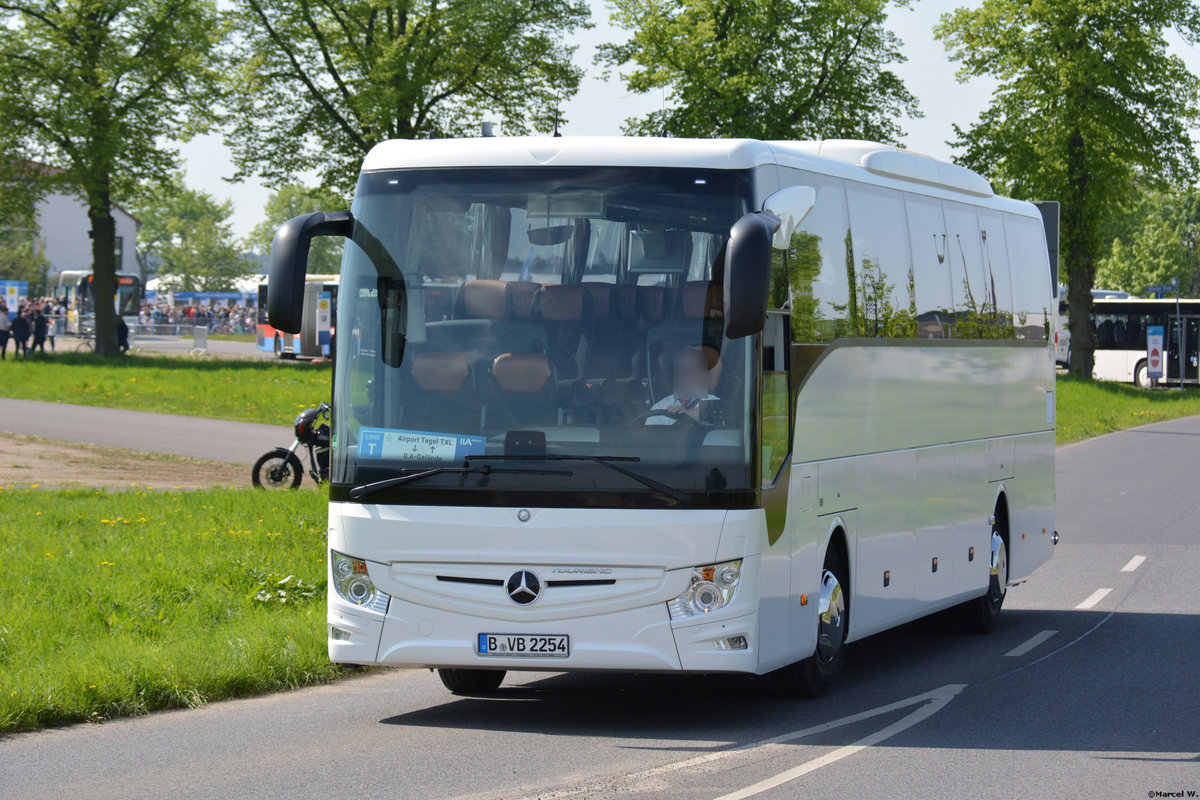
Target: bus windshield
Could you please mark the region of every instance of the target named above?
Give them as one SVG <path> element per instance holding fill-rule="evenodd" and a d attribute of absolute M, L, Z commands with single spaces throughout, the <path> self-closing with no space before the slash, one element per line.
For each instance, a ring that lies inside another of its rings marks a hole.
<path fill-rule="evenodd" d="M 334 498 L 361 497 L 369 490 L 372 502 L 480 505 L 728 506 L 753 503 L 754 396 L 757 389 L 754 337 L 728 340 L 722 326 L 723 253 L 731 224 L 749 209 L 750 178 L 745 172 L 648 168 L 390 170 L 363 174 L 355 194 L 353 229 L 343 262 L 334 393 L 335 425 L 332 472 Z"/>

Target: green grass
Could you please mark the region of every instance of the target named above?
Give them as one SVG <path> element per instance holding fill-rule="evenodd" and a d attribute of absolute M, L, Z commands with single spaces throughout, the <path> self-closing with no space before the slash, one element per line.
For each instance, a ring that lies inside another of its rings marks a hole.
<path fill-rule="evenodd" d="M 5 554 L 5 569 L 0 572 L 0 733 L 78 721 L 97 720 L 328 681 L 342 672 L 327 659 L 324 630 L 326 496 L 324 492 L 199 491 L 191 493 L 67 491 L 16 491 L 0 489 L 7 524 L 0 528 L 0 548 Z"/>
<path fill-rule="evenodd" d="M 1182 392 L 1177 389 L 1140 390 L 1130 385 L 1086 380 L 1067 375 L 1057 379 L 1057 443 L 1064 444 L 1123 429 L 1165 420 L 1200 414 L 1200 392 L 1190 388 Z"/>
<path fill-rule="evenodd" d="M 62 353 L 44 358 L 8 359 L 4 364 L 4 380 L 0 382 L 0 397 L 80 404 L 272 424 L 290 424 L 298 412 L 330 398 L 331 365 L 327 364 L 262 362 L 168 357 L 125 356 L 102 360 L 88 354 Z"/>

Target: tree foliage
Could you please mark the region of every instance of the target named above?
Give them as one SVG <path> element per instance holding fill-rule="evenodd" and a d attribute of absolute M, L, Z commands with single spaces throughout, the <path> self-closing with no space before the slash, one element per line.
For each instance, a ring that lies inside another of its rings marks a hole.
<path fill-rule="evenodd" d="M 1097 287 L 1123 290 L 1139 295 L 1147 294 L 1147 287 L 1167 285 L 1176 278 L 1183 293 L 1188 296 L 1200 295 L 1200 191 L 1193 188 L 1176 192 L 1144 192 L 1111 226 L 1111 251 L 1099 260 L 1096 278 Z"/>
<path fill-rule="evenodd" d="M 209 194 L 186 187 L 182 174 L 175 174 L 169 181 L 143 186 L 136 209 L 143 224 L 138 234 L 138 258 L 145 275 L 155 272 L 161 277 L 168 278 L 169 288 L 184 291 L 233 291 L 235 282 L 254 272 L 254 265 L 240 253 L 230 222 L 234 208 L 229 200 L 218 201 Z"/>
<path fill-rule="evenodd" d="M 0 152 L 6 153 L 7 178 L 27 177 L 28 160 L 60 167 L 35 174 L 44 189 L 53 184 L 79 195 L 87 205 L 91 227 L 98 355 L 117 353 L 115 315 L 111 299 L 115 291 L 115 225 L 111 211 L 112 201 L 131 197 L 139 180 L 167 175 L 177 162 L 177 154 L 162 143 L 188 135 L 212 118 L 214 81 L 207 59 L 221 32 L 212 0 L 5 0 L 0 6 Z"/>
<path fill-rule="evenodd" d="M 342 210 L 348 206 L 346 199 L 338 193 L 320 189 L 311 189 L 299 184 L 289 184 L 282 187 L 268 198 L 264 208 L 264 221 L 255 227 L 249 236 L 248 245 L 259 255 L 268 255 L 276 232 L 283 223 L 296 216 L 315 211 L 329 211 Z M 340 271 L 344 240 L 339 237 L 316 237 L 311 242 L 308 263 L 308 271 L 313 274 L 334 274 Z"/>
<path fill-rule="evenodd" d="M 241 175 L 256 173 L 281 184 L 308 170 L 319 170 L 323 185 L 348 193 L 362 157 L 375 144 L 386 139 L 461 136 L 477 132 L 485 112 L 498 115 L 507 133 L 551 130 L 558 106 L 576 91 L 582 72 L 570 62 L 574 48 L 564 45 L 563 35 L 590 24 L 588 5 L 580 0 L 424 0 L 387 4 L 366 0 L 237 0 L 236 25 L 242 33 L 235 60 L 240 65 L 232 74 L 232 99 L 236 122 L 229 140 Z"/>
<path fill-rule="evenodd" d="M 1060 250 L 1068 279 L 1074 371 L 1090 377 L 1096 340 L 1088 322 L 1099 261 L 1108 248 L 1103 233 L 1124 205 L 1138 196 L 1138 186 L 1185 185 L 1196 173 L 1198 165 L 1189 131 L 1200 117 L 1196 102 L 1200 84 L 1179 58 L 1168 54 L 1163 31 L 1170 28 L 1192 43 L 1200 36 L 1200 8 L 1188 0 L 983 0 L 978 7 L 945 14 L 935 32 L 961 66 L 959 80 L 990 74 L 1002 83 L 988 108 L 968 131 L 956 126 L 961 163 L 989 176 L 1001 191 L 1026 199 L 1056 199 L 1062 202 Z"/>
<path fill-rule="evenodd" d="M 634 67 L 621 75 L 632 92 L 667 91 L 667 107 L 640 118 L 628 118 L 625 129 L 629 134 L 699 137 L 749 137 L 766 139 L 855 138 L 895 142 L 902 134 L 897 118 L 921 116 L 915 99 L 888 65 L 903 62 L 899 39 L 885 27 L 889 1 L 877 0 L 614 0 L 613 23 L 634 33 L 626 44 L 601 46 L 597 58 L 611 67 Z"/>
<path fill-rule="evenodd" d="M 36 181 L 29 177 L 11 177 L 7 180 L 0 180 L 0 207 L 5 210 L 3 223 L 0 227 L 0 280 L 28 281 L 30 296 L 45 295 L 49 263 L 44 255 L 44 245 L 40 238 L 36 202 L 44 193 Z M 37 169 L 37 165 L 26 165 L 26 173 Z"/>

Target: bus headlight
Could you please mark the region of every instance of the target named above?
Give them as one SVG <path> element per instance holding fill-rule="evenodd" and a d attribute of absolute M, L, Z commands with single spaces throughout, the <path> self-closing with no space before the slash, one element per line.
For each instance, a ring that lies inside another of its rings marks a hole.
<path fill-rule="evenodd" d="M 378 590 L 370 579 L 365 561 L 331 551 L 331 559 L 334 589 L 342 599 L 359 606 L 364 606 L 380 613 L 386 613 L 390 595 Z"/>
<path fill-rule="evenodd" d="M 668 603 L 671 619 L 679 619 L 708 614 L 717 611 L 732 602 L 740 582 L 740 572 L 742 560 L 737 560 L 694 568 L 688 589 Z"/>

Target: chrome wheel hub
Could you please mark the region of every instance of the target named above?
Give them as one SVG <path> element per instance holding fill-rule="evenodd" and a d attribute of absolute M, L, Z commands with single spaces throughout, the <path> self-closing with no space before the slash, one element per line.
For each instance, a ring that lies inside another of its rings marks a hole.
<path fill-rule="evenodd" d="M 994 604 L 999 602 L 1004 598 L 1006 591 L 1008 569 L 1007 564 L 1007 554 L 1003 539 L 997 531 L 992 531 L 989 590 L 989 599 Z"/>
<path fill-rule="evenodd" d="M 824 570 L 822 574 L 818 610 L 818 634 L 816 655 L 822 661 L 828 663 L 836 657 L 843 645 L 845 637 L 845 599 L 843 590 L 835 575 L 830 570 Z"/>

